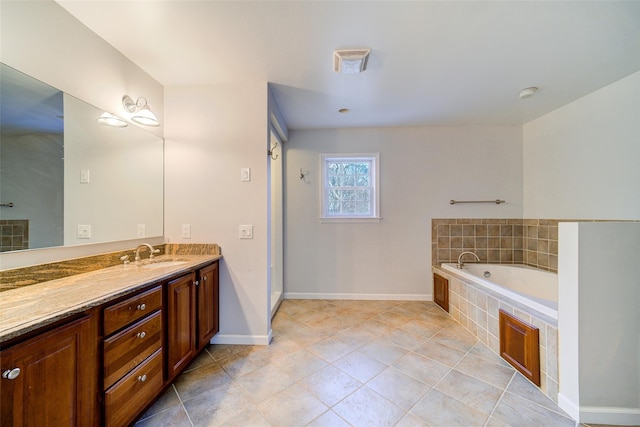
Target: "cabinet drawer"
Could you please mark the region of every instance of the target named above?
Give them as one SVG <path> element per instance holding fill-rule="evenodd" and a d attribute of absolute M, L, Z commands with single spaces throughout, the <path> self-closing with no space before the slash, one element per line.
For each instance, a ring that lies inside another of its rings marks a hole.
<path fill-rule="evenodd" d="M 137 416 L 139 411 L 150 401 L 161 388 L 163 383 L 162 366 L 162 349 L 156 351 L 156 352 L 139 366 L 115 384 L 115 385 L 105 392 L 105 425 L 122 427 L 129 424 Z"/>
<path fill-rule="evenodd" d="M 155 351 L 161 347 L 162 337 L 162 313 L 160 310 L 136 323 L 122 331 L 104 340 L 104 388 L 107 389 L 120 378 L 143 361 Z"/>
<path fill-rule="evenodd" d="M 104 309 L 104 334 L 106 336 L 118 330 L 132 322 L 145 316 L 161 307 L 162 303 L 162 289 L 159 285 L 158 287 L 136 295 L 126 300 L 108 307 Z"/>

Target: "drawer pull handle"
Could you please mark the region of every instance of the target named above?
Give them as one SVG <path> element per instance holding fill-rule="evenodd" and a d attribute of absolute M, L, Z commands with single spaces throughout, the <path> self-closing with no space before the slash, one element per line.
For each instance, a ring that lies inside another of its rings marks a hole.
<path fill-rule="evenodd" d="M 136 336 L 141 339 L 144 339 L 146 335 L 146 332 L 142 331 L 143 332 L 138 332 Z"/>
<path fill-rule="evenodd" d="M 206 275 L 205 277 L 204 275 L 203 280 L 206 281 L 207 279 Z"/>
<path fill-rule="evenodd" d="M 145 382 L 147 378 L 146 374 L 145 374 L 141 376 L 138 376 L 137 380 L 140 382 Z"/>
<path fill-rule="evenodd" d="M 194 282 L 195 286 L 199 286 L 200 282 L 199 284 L 199 281 L 195 280 L 197 281 Z"/>
<path fill-rule="evenodd" d="M 146 304 L 142 303 L 143 304 L 139 304 L 137 307 L 138 310 L 143 311 L 146 309 Z"/>
<path fill-rule="evenodd" d="M 6 379 L 12 380 L 18 377 L 19 376 L 21 371 L 20 368 L 13 368 L 15 369 L 7 370 L 2 373 L 2 377 Z"/>

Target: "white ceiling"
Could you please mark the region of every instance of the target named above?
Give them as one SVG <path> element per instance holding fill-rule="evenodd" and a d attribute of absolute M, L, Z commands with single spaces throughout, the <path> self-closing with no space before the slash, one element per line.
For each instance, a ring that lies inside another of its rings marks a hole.
<path fill-rule="evenodd" d="M 57 0 L 64 8 L 164 85 L 211 85 L 263 80 L 274 84 L 274 94 L 290 128 L 303 128 L 487 124 L 515 124 L 527 122 L 634 72 L 640 70 L 640 1 L 469 1 L 106 1 Z M 332 71 L 332 51 L 347 48 L 372 48 L 368 69 L 359 75 L 338 75 Z M 532 86 L 540 87 L 534 98 L 518 100 L 518 90 Z M 347 115 L 336 112 L 340 108 L 352 109 Z"/>

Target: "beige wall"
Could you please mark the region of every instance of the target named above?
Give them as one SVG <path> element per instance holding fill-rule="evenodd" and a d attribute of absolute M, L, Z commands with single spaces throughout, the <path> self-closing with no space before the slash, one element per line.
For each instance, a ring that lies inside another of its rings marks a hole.
<path fill-rule="evenodd" d="M 637 193 L 640 180 L 640 119 L 640 71 L 629 76 L 528 123 L 523 126 L 524 154 L 524 218 L 616 219 L 621 220 L 640 220 L 640 198 Z"/>
<path fill-rule="evenodd" d="M 286 147 L 285 210 L 285 290 L 288 297 L 397 298 L 430 299 L 432 292 L 430 268 L 431 262 L 431 219 L 451 217 L 490 218 L 519 218 L 522 214 L 522 150 L 521 129 L 518 125 L 497 127 L 458 127 L 292 130 Z M 381 204 L 382 220 L 378 223 L 321 223 L 318 219 L 320 182 L 319 157 L 320 153 L 359 153 L 380 152 Z M 493 200 L 497 198 L 507 200 L 506 204 L 450 205 L 448 200 Z M 300 170 L 309 171 L 304 181 L 299 179 Z"/>
<path fill-rule="evenodd" d="M 182 86 L 165 88 L 166 123 L 165 140 L 165 239 L 172 243 L 218 243 L 222 248 L 224 259 L 221 265 L 220 290 L 221 330 L 215 342 L 267 344 L 270 329 L 267 284 L 267 196 L 268 192 L 267 173 L 268 116 L 267 112 L 268 90 L 266 82 L 217 86 Z M 253 239 L 239 239 L 239 225 L 253 225 Z M 251 168 L 251 182 L 241 182 L 241 168 Z M 191 224 L 191 239 L 181 237 L 181 224 Z"/>
<path fill-rule="evenodd" d="M 558 399 L 561 408 L 578 421 L 585 423 L 620 425 L 640 425 L 640 318 L 640 288 L 638 284 L 640 269 L 637 257 L 640 252 L 640 224 L 608 222 L 583 223 L 561 223 L 559 227 L 559 256 L 558 305 L 560 384 Z"/>

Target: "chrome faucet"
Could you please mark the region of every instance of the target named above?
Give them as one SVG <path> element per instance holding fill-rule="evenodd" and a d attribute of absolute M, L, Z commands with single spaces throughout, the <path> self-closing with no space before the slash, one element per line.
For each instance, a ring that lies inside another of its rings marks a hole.
<path fill-rule="evenodd" d="M 158 249 L 154 249 L 151 245 L 147 243 L 143 243 L 136 248 L 135 253 L 135 261 L 138 262 L 141 260 L 139 253 L 140 249 L 147 247 L 149 251 L 149 259 L 153 259 L 155 253 L 159 253 L 161 251 Z"/>
<path fill-rule="evenodd" d="M 457 261 L 457 267 L 458 269 L 462 269 L 464 265 L 464 264 L 462 261 L 462 257 L 467 254 L 473 255 L 476 259 L 478 261 L 480 261 L 480 258 L 473 252 L 469 251 L 465 251 L 460 254 Z"/>

